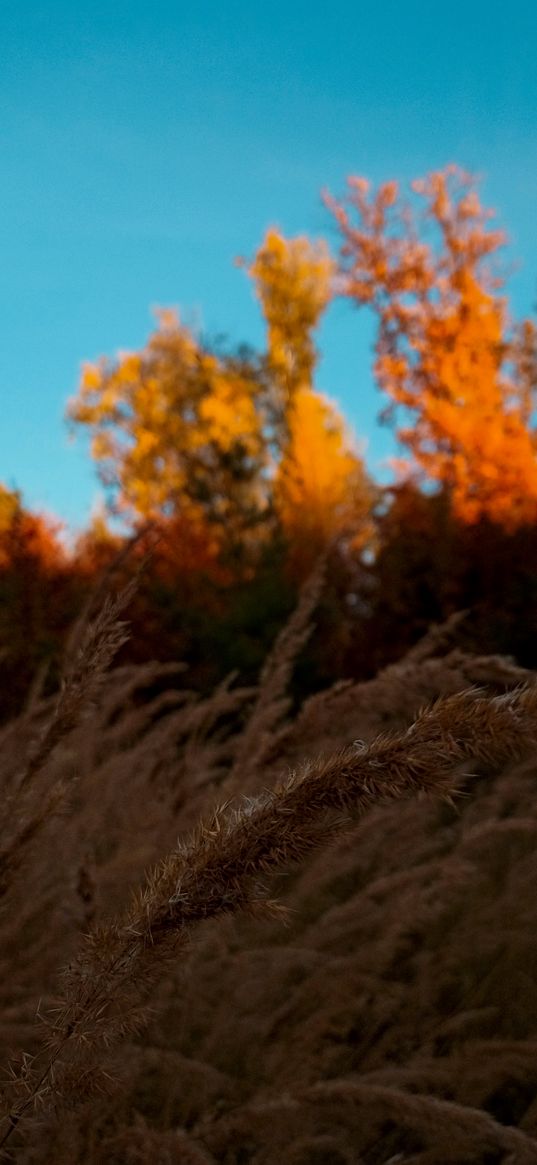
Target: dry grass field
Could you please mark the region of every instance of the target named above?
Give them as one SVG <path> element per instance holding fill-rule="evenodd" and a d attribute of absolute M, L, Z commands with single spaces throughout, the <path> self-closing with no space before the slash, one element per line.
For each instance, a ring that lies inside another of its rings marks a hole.
<path fill-rule="evenodd" d="M 299 607 L 269 656 L 257 688 L 241 688 L 233 677 L 209 698 L 197 697 L 180 665 L 114 666 L 128 594 L 110 602 L 73 637 L 62 690 L 57 700 L 42 700 L 37 685 L 22 716 L 1 731 L 0 1008 L 4 1086 L 1 1129 L 3 1160 L 23 1165 L 199 1165 L 223 1161 L 227 1165 L 529 1165 L 537 1161 L 537 691 L 536 678 L 502 657 L 470 657 L 457 647 L 457 620 L 432 630 L 407 656 L 365 684 L 342 683 L 313 697 L 292 718 L 287 691 L 294 660 L 308 633 L 322 580 L 318 570 L 304 589 Z"/>

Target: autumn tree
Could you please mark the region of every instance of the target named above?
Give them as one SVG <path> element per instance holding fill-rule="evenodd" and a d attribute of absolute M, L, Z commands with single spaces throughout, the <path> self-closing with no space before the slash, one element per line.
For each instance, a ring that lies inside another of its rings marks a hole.
<path fill-rule="evenodd" d="M 273 227 L 267 233 L 249 269 L 265 318 L 267 330 L 267 364 L 275 383 L 275 393 L 281 409 L 281 440 L 280 457 L 275 468 L 273 493 L 275 510 L 288 543 L 295 574 L 303 577 L 320 551 L 345 533 L 356 548 L 360 548 L 371 534 L 372 487 L 348 430 L 334 405 L 314 389 L 314 374 L 318 355 L 313 335 L 332 296 L 335 265 L 325 243 L 312 243 L 306 236 L 288 240 Z"/>
<path fill-rule="evenodd" d="M 397 182 L 383 183 L 375 193 L 364 178 L 350 178 L 348 198 L 343 202 L 328 198 L 343 237 L 340 268 L 340 290 L 359 306 L 370 305 L 378 317 L 375 372 L 380 386 L 391 400 L 384 417 L 401 416 L 397 436 L 411 454 L 410 468 L 449 491 L 455 516 L 470 524 L 485 516 L 508 531 L 537 520 L 537 478 L 536 437 L 532 422 L 536 376 L 537 330 L 529 320 L 518 327 L 511 326 L 505 300 L 500 294 L 503 282 L 492 262 L 505 237 L 489 227 L 490 212 L 483 209 L 470 177 L 453 165 L 412 184 L 415 195 L 422 200 L 424 211 L 420 217 L 412 204 L 402 202 Z"/>
<path fill-rule="evenodd" d="M 275 507 L 288 543 L 295 572 L 304 577 L 318 554 L 336 540 L 341 538 L 357 553 L 371 539 L 373 531 L 371 514 L 375 492 L 344 422 L 333 404 L 317 392 L 302 388 L 297 391 L 289 413 L 289 441 L 276 473 L 274 488 Z"/>
<path fill-rule="evenodd" d="M 204 545 L 204 560 L 237 553 L 260 521 L 267 505 L 264 471 L 268 459 L 264 434 L 264 386 L 253 361 L 243 356 L 218 355 L 204 347 L 172 311 L 159 312 L 157 328 L 142 351 L 85 365 L 77 396 L 69 404 L 68 415 L 72 421 L 88 427 L 92 435 L 91 452 L 98 465 L 101 478 L 110 491 L 118 512 L 132 520 L 178 521 L 183 544 Z"/>
<path fill-rule="evenodd" d="M 0 653 L 3 683 L 0 693 L 0 720 L 19 711 L 36 676 L 42 673 L 54 684 L 54 669 L 58 667 L 63 643 L 71 621 L 76 615 L 80 599 L 80 589 L 60 537 L 60 524 L 52 519 L 27 509 L 18 490 L 9 489 L 0 483 Z"/>
<path fill-rule="evenodd" d="M 248 268 L 267 324 L 267 352 L 262 355 L 223 355 L 207 349 L 172 312 L 160 312 L 158 327 L 142 351 L 85 365 L 78 394 L 69 405 L 72 421 L 88 427 L 92 435 L 92 454 L 121 514 L 140 520 L 166 521 L 166 537 L 175 536 L 184 568 L 218 572 L 223 562 L 243 562 L 280 524 L 286 536 L 305 546 L 332 538 L 350 523 L 361 523 L 368 490 L 356 487 L 365 474 L 341 421 L 327 401 L 315 394 L 312 383 L 317 356 L 314 332 L 331 297 L 335 265 L 324 243 L 314 243 L 303 237 L 288 239 L 271 228 Z"/>
<path fill-rule="evenodd" d="M 333 279 L 336 268 L 327 246 L 323 241 L 314 243 L 305 236 L 287 239 L 275 228 L 270 228 L 248 269 L 267 324 L 267 364 L 278 390 L 284 416 L 298 388 L 312 388 L 314 371 L 317 361 L 314 333 L 333 294 Z"/>
<path fill-rule="evenodd" d="M 271 228 L 247 267 L 267 326 L 266 352 L 229 355 L 209 349 L 171 312 L 160 313 L 158 326 L 142 351 L 86 364 L 78 393 L 68 408 L 72 421 L 90 431 L 93 455 L 117 512 L 134 524 L 150 520 L 160 536 L 134 612 L 135 640 L 145 653 L 153 642 L 186 660 L 200 682 L 218 679 L 220 665 L 255 677 L 265 649 L 292 606 L 297 588 L 320 552 L 337 542 L 341 551 L 338 570 L 331 569 L 332 611 L 325 656 L 332 659 L 345 618 L 339 596 L 345 593 L 347 561 L 355 560 L 371 532 L 372 488 L 355 445 L 335 407 L 313 388 L 317 360 L 316 331 L 333 293 L 335 265 L 326 245 L 301 237 L 289 239 Z M 97 527 L 77 548 L 81 570 L 109 557 L 112 548 L 107 534 Z"/>
<path fill-rule="evenodd" d="M 290 400 L 298 387 L 310 383 L 316 356 L 312 333 L 331 294 L 330 281 L 334 266 L 324 245 L 312 245 L 306 239 L 286 240 L 275 231 L 269 231 L 250 269 L 267 323 L 268 347 L 266 357 L 219 355 L 207 349 L 172 311 L 159 312 L 157 328 L 142 351 L 85 364 L 78 392 L 67 409 L 71 421 L 87 427 L 92 435 L 91 451 L 118 512 L 131 518 L 179 519 L 183 538 L 189 525 L 193 544 L 201 539 L 209 553 L 217 556 L 226 542 L 240 542 L 269 508 L 271 472 L 280 454 Z"/>
<path fill-rule="evenodd" d="M 38 564 L 45 570 L 55 570 L 64 565 L 66 561 L 66 555 L 60 541 L 60 523 L 43 515 L 34 513 L 24 506 L 20 491 L 9 488 L 0 483 L 0 569 L 6 569 L 22 555 Z"/>

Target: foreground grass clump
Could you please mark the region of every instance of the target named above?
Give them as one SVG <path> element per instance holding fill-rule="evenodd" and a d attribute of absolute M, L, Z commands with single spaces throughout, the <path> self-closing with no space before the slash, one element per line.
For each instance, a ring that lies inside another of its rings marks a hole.
<path fill-rule="evenodd" d="M 109 668 L 126 630 L 119 619 L 130 595 L 121 595 L 79 634 L 56 702 L 33 700 L 22 717 L 3 731 L 0 770 L 2 780 L 0 1002 L 6 1074 L 0 1139 L 6 1162 L 244 1162 L 298 1165 L 362 1161 L 366 1163 L 537 1162 L 537 991 L 531 969 L 535 964 L 537 686 L 532 677 L 501 657 L 469 657 L 455 647 L 457 620 L 431 632 L 408 656 L 365 685 L 341 684 L 309 701 L 290 722 L 286 691 L 294 657 L 306 638 L 323 579 L 320 566 L 304 588 L 299 607 L 266 663 L 258 690 L 224 684 L 205 701 L 184 687 L 179 664 Z"/>

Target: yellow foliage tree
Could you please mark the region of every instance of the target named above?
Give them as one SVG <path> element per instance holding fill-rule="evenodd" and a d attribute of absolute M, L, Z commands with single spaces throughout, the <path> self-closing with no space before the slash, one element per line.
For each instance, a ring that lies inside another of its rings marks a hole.
<path fill-rule="evenodd" d="M 345 205 L 328 198 L 344 237 L 340 289 L 359 305 L 368 304 L 376 311 L 379 323 L 376 366 L 377 381 L 392 401 L 382 415 L 390 417 L 397 405 L 411 411 L 412 423 L 399 427 L 398 436 L 411 452 L 415 470 L 450 490 L 455 515 L 470 524 L 485 516 L 509 530 L 537 519 L 537 476 L 536 437 L 530 426 L 536 377 L 536 330 L 528 320 L 518 329 L 510 328 L 505 300 L 498 294 L 503 281 L 494 275 L 489 259 L 504 241 L 502 233 L 488 229 L 489 212 L 483 210 L 469 176 L 453 166 L 413 184 L 414 192 L 425 200 L 425 221 L 437 228 L 437 243 L 420 238 L 419 224 L 410 205 L 400 205 L 398 184 L 386 183 L 370 196 L 368 183 L 362 178 L 349 179 L 350 195 Z"/>
<path fill-rule="evenodd" d="M 282 409 L 285 413 L 297 390 L 312 383 L 317 354 L 312 334 L 331 298 L 335 264 L 324 242 L 312 243 L 306 236 L 287 240 L 276 228 L 271 228 L 266 234 L 262 244 L 248 270 L 253 280 L 267 326 L 267 364 L 279 391 Z"/>
<path fill-rule="evenodd" d="M 20 496 L 17 491 L 9 489 L 0 482 L 0 533 L 4 533 L 10 526 L 13 520 L 21 508 L 21 503 Z"/>
<path fill-rule="evenodd" d="M 364 470 L 334 409 L 314 392 L 312 383 L 317 354 L 312 335 L 331 297 L 334 263 L 324 244 L 313 244 L 307 238 L 288 239 L 270 229 L 249 268 L 267 324 L 267 356 L 261 359 L 222 357 L 204 349 L 173 312 L 160 312 L 159 326 L 141 352 L 85 366 L 79 391 L 68 407 L 71 419 L 91 429 L 93 454 L 104 482 L 112 487 L 120 511 L 137 517 L 168 520 L 168 536 L 175 530 L 181 538 L 185 563 L 197 556 L 202 570 L 222 559 L 222 551 L 240 561 L 248 544 L 256 546 L 275 518 L 309 562 L 311 548 L 318 549 L 354 522 L 360 529 L 369 489 Z"/>
<path fill-rule="evenodd" d="M 267 233 L 249 269 L 267 325 L 267 364 L 281 412 L 281 453 L 274 479 L 274 507 L 282 529 L 287 539 L 295 573 L 305 575 L 318 554 L 339 536 L 346 534 L 356 546 L 362 545 L 370 532 L 372 488 L 341 417 L 333 405 L 313 389 L 313 379 L 318 355 L 313 335 L 332 296 L 336 266 L 324 242 L 313 243 L 305 237 L 287 239 L 273 227 Z"/>
<path fill-rule="evenodd" d="M 143 519 L 181 518 L 182 532 L 190 524 L 194 539 L 212 547 L 215 553 L 242 545 L 267 506 L 264 471 L 268 458 L 263 432 L 264 416 L 263 387 L 252 363 L 245 359 L 218 356 L 202 347 L 173 311 L 159 313 L 158 326 L 143 351 L 85 365 L 77 396 L 69 403 L 68 414 L 72 421 L 88 426 L 92 434 L 92 452 L 104 483 L 112 489 L 120 513 Z"/>

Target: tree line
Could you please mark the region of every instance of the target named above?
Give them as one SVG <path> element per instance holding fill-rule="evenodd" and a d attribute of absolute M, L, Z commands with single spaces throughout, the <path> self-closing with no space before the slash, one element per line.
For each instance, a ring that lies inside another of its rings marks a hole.
<path fill-rule="evenodd" d="M 407 648 L 429 624 L 463 607 L 470 609 L 463 634 L 479 647 L 513 653 L 533 667 L 537 650 L 533 599 L 537 584 L 537 472 L 534 394 L 537 381 L 537 329 L 532 319 L 512 320 L 498 259 L 505 239 L 482 206 L 474 179 L 453 165 L 414 184 L 407 196 L 394 181 L 373 189 L 364 178 L 350 178 L 345 198 L 324 197 L 339 234 L 339 252 L 305 237 L 287 238 L 276 228 L 268 230 L 253 260 L 243 261 L 265 320 L 266 340 L 263 351 L 208 343 L 171 311 L 159 312 L 155 329 L 142 350 L 84 364 L 78 391 L 67 407 L 70 426 L 90 436 L 92 456 L 107 496 L 107 512 L 98 515 L 67 554 L 54 523 L 28 511 L 17 493 L 0 486 L 0 638 L 8 679 L 3 714 L 10 714 L 22 704 L 38 674 L 51 689 L 57 684 L 69 628 L 80 608 L 108 575 L 117 581 L 143 564 L 132 614 L 134 635 L 128 650 L 137 658 L 184 658 L 201 688 L 233 669 L 254 676 L 269 643 L 295 602 L 297 591 L 321 554 L 328 557 L 327 583 L 318 616 L 319 628 L 296 679 L 304 690 L 343 676 L 366 677 Z M 401 455 L 394 467 L 394 483 L 383 489 L 371 478 L 343 416 L 315 386 L 318 328 L 329 303 L 339 296 L 374 314 L 376 326 L 373 372 L 383 401 L 379 418 L 394 427 Z"/>

